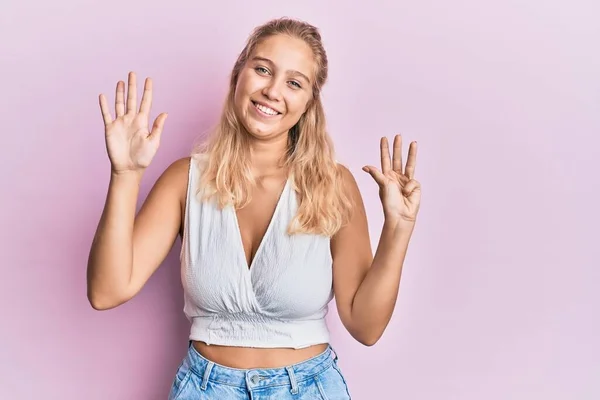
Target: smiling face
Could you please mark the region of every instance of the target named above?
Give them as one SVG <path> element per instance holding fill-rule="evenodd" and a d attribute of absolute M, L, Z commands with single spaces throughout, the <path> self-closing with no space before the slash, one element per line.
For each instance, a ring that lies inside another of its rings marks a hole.
<path fill-rule="evenodd" d="M 276 35 L 266 38 L 257 45 L 240 72 L 235 91 L 234 106 L 237 115 L 249 134 L 257 138 L 270 138 L 285 134 L 295 125 L 306 110 L 313 93 L 312 88 L 314 78 L 315 62 L 311 49 L 304 41 L 284 35 Z"/>

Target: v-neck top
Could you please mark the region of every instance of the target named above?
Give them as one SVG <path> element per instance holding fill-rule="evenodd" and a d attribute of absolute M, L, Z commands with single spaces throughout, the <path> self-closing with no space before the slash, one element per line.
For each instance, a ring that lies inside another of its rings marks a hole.
<path fill-rule="evenodd" d="M 220 209 L 215 198 L 203 201 L 197 196 L 200 172 L 203 165 L 203 156 L 193 156 L 190 163 L 181 252 L 181 276 L 184 292 L 184 313 L 191 322 L 190 340 L 202 341 L 209 345 L 218 345 L 269 348 L 279 347 L 302 348 L 329 341 L 329 331 L 325 319 L 328 312 L 328 305 L 333 298 L 332 275 L 332 260 L 329 237 L 315 234 L 287 234 L 287 227 L 297 212 L 298 202 L 290 176 L 284 186 L 267 229 L 249 267 L 245 254 L 237 217 L 233 204 Z"/>

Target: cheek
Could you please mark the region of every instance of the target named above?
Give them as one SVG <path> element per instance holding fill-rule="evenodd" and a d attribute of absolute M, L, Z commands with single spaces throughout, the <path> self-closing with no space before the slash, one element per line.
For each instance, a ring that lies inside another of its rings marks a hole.
<path fill-rule="evenodd" d="M 246 97 L 247 99 L 246 92 L 246 91 L 243 79 L 239 79 L 237 84 L 235 88 L 234 97 L 234 104 L 238 111 L 243 107 Z"/>
<path fill-rule="evenodd" d="M 237 85 L 238 90 L 245 94 L 251 94 L 259 90 L 264 81 L 259 77 L 257 76 L 255 71 L 250 69 L 246 69 L 240 74 Z"/>
<path fill-rule="evenodd" d="M 303 96 L 302 97 L 296 98 L 292 101 L 290 101 L 288 110 L 294 117 L 298 118 L 306 111 L 308 106 L 308 102 L 306 98 Z"/>

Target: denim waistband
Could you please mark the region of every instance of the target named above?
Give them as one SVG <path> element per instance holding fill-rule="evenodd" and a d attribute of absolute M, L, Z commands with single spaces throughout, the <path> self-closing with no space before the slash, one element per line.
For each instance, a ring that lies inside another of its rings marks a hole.
<path fill-rule="evenodd" d="M 297 383 L 309 379 L 330 367 L 337 358 L 335 351 L 332 346 L 328 345 L 327 349 L 320 354 L 304 361 L 284 367 L 274 368 L 239 369 L 225 366 L 212 362 L 201 355 L 190 342 L 186 359 L 189 364 L 189 368 L 202 379 L 202 389 L 206 389 L 207 381 L 233 386 L 246 388 L 250 390 L 263 387 L 291 385 L 293 392 L 297 391 Z"/>

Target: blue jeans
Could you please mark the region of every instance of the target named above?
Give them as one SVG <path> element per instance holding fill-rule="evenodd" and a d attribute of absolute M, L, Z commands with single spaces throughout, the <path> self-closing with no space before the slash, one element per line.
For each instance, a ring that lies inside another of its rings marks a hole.
<path fill-rule="evenodd" d="M 349 400 L 350 397 L 346 383 L 337 362 L 337 355 L 330 345 L 323 353 L 305 361 L 285 367 L 265 369 L 237 369 L 220 365 L 206 359 L 190 344 L 187 354 L 177 371 L 169 395 L 168 400 L 186 400 L 190 399 L 199 400 L 264 400 L 268 399 L 287 400 Z"/>

